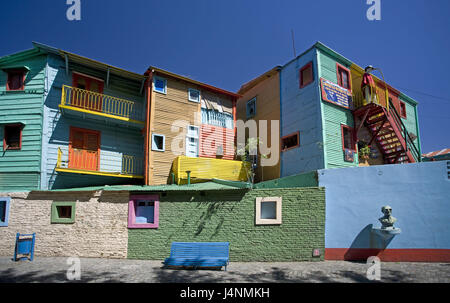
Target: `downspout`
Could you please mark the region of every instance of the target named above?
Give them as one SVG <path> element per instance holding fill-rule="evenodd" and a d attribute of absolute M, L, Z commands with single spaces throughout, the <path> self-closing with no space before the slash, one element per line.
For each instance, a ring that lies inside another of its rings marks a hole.
<path fill-rule="evenodd" d="M 144 158 L 145 164 L 145 171 L 144 173 L 145 185 L 149 185 L 149 163 L 150 161 L 149 156 L 149 152 L 150 140 L 149 142 L 150 136 L 150 112 L 152 100 L 151 101 L 152 92 L 153 74 L 150 70 L 145 73 L 149 76 L 146 82 L 147 83 L 146 104 L 146 113 L 145 136 L 145 142 L 144 146 L 145 150 L 145 160 Z"/>
<path fill-rule="evenodd" d="M 236 112 L 237 99 L 235 96 L 232 100 L 233 112 L 233 119 L 234 137 L 234 147 L 238 146 L 237 145 L 237 129 L 236 125 L 237 121 Z M 235 156 L 237 154 L 235 150 L 234 153 Z M 233 158 L 236 159 L 238 158 Z"/>

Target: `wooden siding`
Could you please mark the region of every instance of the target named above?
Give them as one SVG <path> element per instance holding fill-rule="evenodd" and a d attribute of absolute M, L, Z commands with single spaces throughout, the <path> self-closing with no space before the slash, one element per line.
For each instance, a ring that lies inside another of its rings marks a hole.
<path fill-rule="evenodd" d="M 120 180 L 104 176 L 94 176 L 88 177 L 84 175 L 55 172 L 58 151 L 59 147 L 63 153 L 63 162 L 68 160 L 69 126 L 100 131 L 101 135 L 99 171 L 116 173 L 121 172 L 123 155 L 135 156 L 143 162 L 144 154 L 144 137 L 139 129 L 128 127 L 124 124 L 107 121 L 87 119 L 82 117 L 78 118 L 63 114 L 58 109 L 63 85 L 72 85 L 72 69 L 67 77 L 63 60 L 59 57 L 49 55 L 47 66 L 47 77 L 46 85 L 48 92 L 45 97 L 44 110 L 44 133 L 42 146 L 44 151 L 42 160 L 45 167 L 41 185 L 42 189 L 65 188 L 69 183 L 90 185 L 115 184 L 134 182 L 127 179 L 115 178 Z M 111 75 L 109 88 L 105 84 L 104 93 L 109 95 L 127 99 L 136 102 L 144 107 L 144 96 L 139 94 L 140 88 L 139 83 L 117 77 Z M 80 66 L 70 65 L 69 68 L 76 68 L 77 71 L 91 75 L 98 78 L 106 79 L 106 74 Z M 78 179 L 85 179 L 91 182 L 83 182 Z"/>
<path fill-rule="evenodd" d="M 324 139 L 323 144 L 325 156 L 325 168 L 335 168 L 353 166 L 358 166 L 358 158 L 356 154 L 353 162 L 348 162 L 344 161 L 344 155 L 342 143 L 341 125 L 346 125 L 354 128 L 354 120 L 351 110 L 343 108 L 328 102 L 322 101 L 321 103 L 323 115 L 323 121 Z M 319 76 L 325 79 L 333 82 L 337 84 L 337 71 L 336 62 L 348 68 L 350 67 L 343 62 L 342 62 L 321 51 L 318 52 L 319 60 Z M 352 89 L 359 86 L 352 81 Z"/>
<path fill-rule="evenodd" d="M 248 101 L 256 97 L 256 115 L 252 118 L 257 122 L 259 128 L 259 120 L 268 120 L 267 127 L 268 131 L 267 142 L 262 142 L 270 147 L 272 141 L 271 132 L 271 125 L 270 121 L 275 120 L 280 120 L 280 85 L 279 73 L 277 72 L 260 82 L 244 93 L 242 97 L 238 99 L 236 107 L 236 115 L 238 120 L 246 121 L 246 105 Z M 272 166 L 261 167 L 261 158 L 259 155 L 258 160 L 258 165 L 256 172 L 255 181 L 262 181 L 280 178 L 280 161 L 277 162 L 276 165 Z M 260 151 L 258 148 L 258 154 Z"/>
<path fill-rule="evenodd" d="M 188 129 L 181 129 L 177 132 L 172 132 L 171 128 L 175 121 L 179 121 L 179 126 L 187 127 L 189 125 L 198 126 L 201 130 L 201 103 L 192 102 L 188 100 L 188 92 L 189 88 L 196 89 L 202 94 L 205 90 L 197 85 L 183 80 L 164 75 L 158 75 L 157 72 L 155 76 L 163 78 L 167 80 L 167 89 L 165 94 L 153 91 L 150 124 L 150 137 L 153 133 L 165 136 L 165 152 L 151 151 L 151 143 L 149 147 L 150 160 L 149 171 L 150 185 L 166 184 L 170 179 L 170 174 L 175 158 L 186 153 L 185 148 L 185 136 Z M 172 145 L 174 139 L 181 139 L 182 143 L 182 151 L 173 150 Z M 207 91 L 208 95 L 217 96 L 222 99 L 231 100 L 229 96 Z M 199 156 L 201 150 L 202 142 L 200 134 L 199 147 Z M 227 159 L 232 151 L 227 150 Z M 231 140 L 229 136 L 227 140 Z M 205 126 L 204 130 L 208 129 Z M 234 135 L 232 140 L 234 141 Z"/>
<path fill-rule="evenodd" d="M 188 100 L 188 88 L 200 89 L 199 87 L 178 79 L 161 76 L 167 80 L 167 94 L 162 94 L 157 92 L 153 92 L 151 101 L 155 104 L 152 110 L 150 137 L 153 133 L 165 136 L 165 152 L 151 151 L 151 143 L 149 147 L 150 161 L 149 173 L 150 179 L 150 185 L 166 184 L 170 173 L 173 161 L 178 155 L 172 148 L 172 142 L 180 133 L 170 131 L 174 121 L 185 121 L 184 125 L 187 126 L 187 124 L 199 126 L 200 120 L 196 124 L 194 113 L 200 113 L 200 103 L 196 103 Z M 184 148 L 182 154 L 186 154 Z M 198 118 L 201 119 L 200 115 Z"/>
<path fill-rule="evenodd" d="M 0 144 L 0 189 L 7 190 L 20 190 L 35 189 L 39 188 L 39 182 L 41 151 L 42 115 L 42 108 L 44 88 L 45 66 L 46 57 L 43 55 L 34 56 L 18 61 L 14 61 L 15 55 L 7 65 L 0 66 L 0 118 L 1 124 L 12 123 L 23 123 L 24 125 L 22 132 L 22 146 L 21 150 L 3 150 L 3 144 Z M 7 73 L 1 69 L 11 67 L 17 67 L 19 66 L 26 66 L 30 69 L 26 75 L 25 82 L 25 91 L 6 92 Z M 4 126 L 0 124 L 0 139 L 3 143 L 4 133 Z"/>
<path fill-rule="evenodd" d="M 281 137 L 299 132 L 300 138 L 300 146 L 281 153 L 281 177 L 283 177 L 319 169 L 324 167 L 322 119 L 319 90 L 320 85 L 316 50 L 312 49 L 284 66 L 281 72 Z M 299 87 L 300 68 L 312 61 L 314 82 L 302 88 Z"/>

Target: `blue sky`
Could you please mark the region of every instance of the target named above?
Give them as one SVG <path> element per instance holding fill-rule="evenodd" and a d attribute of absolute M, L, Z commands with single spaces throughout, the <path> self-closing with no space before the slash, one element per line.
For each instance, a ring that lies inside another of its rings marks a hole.
<path fill-rule="evenodd" d="M 81 0 L 81 21 L 67 21 L 66 16 L 66 0 L 21 0 L 2 3 L 0 14 L 0 25 L 4 30 L 3 41 L 0 45 L 0 56 L 31 48 L 31 42 L 36 41 L 63 49 L 142 74 L 148 66 L 153 65 L 232 91 L 237 91 L 242 84 L 275 66 L 284 64 L 293 58 L 291 28 L 295 34 L 295 45 L 298 54 L 320 41 L 361 66 L 371 64 L 381 68 L 388 83 L 419 101 L 419 118 L 423 153 L 450 147 L 450 95 L 448 91 L 450 84 L 450 0 L 381 0 L 381 21 L 368 21 L 366 17 L 368 6 L 365 0 L 307 0 L 284 1 L 250 0 L 204 0 L 176 1 L 130 0 L 126 1 L 104 0 Z"/>

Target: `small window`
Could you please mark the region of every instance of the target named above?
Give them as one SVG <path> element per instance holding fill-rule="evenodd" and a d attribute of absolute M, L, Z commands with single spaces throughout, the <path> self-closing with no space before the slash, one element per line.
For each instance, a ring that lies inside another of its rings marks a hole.
<path fill-rule="evenodd" d="M 246 114 L 247 118 L 251 118 L 255 116 L 256 114 L 256 97 L 247 102 L 246 107 Z"/>
<path fill-rule="evenodd" d="M 51 215 L 51 223 L 64 224 L 71 224 L 75 222 L 75 202 L 53 202 L 52 204 Z"/>
<path fill-rule="evenodd" d="M 256 225 L 273 225 L 278 224 L 278 225 L 282 223 L 282 197 L 257 197 L 256 200 L 256 219 L 255 221 Z"/>
<path fill-rule="evenodd" d="M 152 150 L 157 151 L 165 151 L 165 136 L 163 135 L 156 134 L 152 134 Z"/>
<path fill-rule="evenodd" d="M 161 93 L 166 94 L 167 90 L 167 80 L 159 77 L 155 77 L 154 80 L 154 90 L 157 92 Z"/>
<path fill-rule="evenodd" d="M 299 132 L 292 134 L 282 137 L 281 142 L 281 149 L 282 151 L 286 151 L 290 149 L 295 148 L 299 146 Z"/>
<path fill-rule="evenodd" d="M 189 89 L 188 93 L 189 101 L 195 102 L 199 103 L 200 101 L 200 91 L 195 89 Z"/>
<path fill-rule="evenodd" d="M 19 150 L 21 149 L 22 137 L 22 131 L 23 125 L 21 124 L 12 124 L 8 125 L 5 125 L 4 128 L 3 150 Z"/>
<path fill-rule="evenodd" d="M 314 81 L 313 68 L 312 62 L 310 62 L 300 69 L 300 88 L 302 88 L 308 85 Z"/>
<path fill-rule="evenodd" d="M 159 195 L 136 195 L 130 197 L 129 205 L 128 224 L 128 228 L 158 228 L 159 224 Z"/>
<path fill-rule="evenodd" d="M 337 64 L 337 73 L 338 85 L 347 89 L 351 91 L 351 74 L 349 69 L 338 63 Z"/>
<path fill-rule="evenodd" d="M 405 118 L 406 120 L 407 116 L 406 109 L 406 104 L 404 102 L 400 101 L 400 114 L 401 118 Z"/>
<path fill-rule="evenodd" d="M 356 145 L 354 136 L 354 132 L 353 128 L 350 127 L 345 125 L 341 125 L 342 138 L 342 142 L 343 150 L 349 150 L 356 151 Z"/>
<path fill-rule="evenodd" d="M 9 91 L 13 91 L 24 90 L 25 88 L 25 71 L 21 70 L 9 70 L 8 73 L 7 85 L 6 90 Z"/>
<path fill-rule="evenodd" d="M 9 216 L 10 198 L 8 197 L 0 197 L 0 227 L 6 227 L 8 226 Z"/>

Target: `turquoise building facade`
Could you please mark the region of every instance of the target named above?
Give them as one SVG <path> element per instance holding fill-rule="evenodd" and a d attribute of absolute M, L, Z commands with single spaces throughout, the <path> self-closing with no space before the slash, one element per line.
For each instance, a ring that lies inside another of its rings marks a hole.
<path fill-rule="evenodd" d="M 283 66 L 279 70 L 280 86 L 280 127 L 281 147 L 280 177 L 284 177 L 321 169 L 401 163 L 421 162 L 420 134 L 417 111 L 417 102 L 384 82 L 382 73 L 379 78 L 374 75 L 378 104 L 370 104 L 364 99 L 360 87 L 364 69 L 320 42 L 318 42 L 310 48 Z M 370 155 L 361 160 L 358 142 L 370 143 Z M 335 99 L 330 100 L 330 88 Z"/>
<path fill-rule="evenodd" d="M 0 148 L 0 191 L 15 191 L 64 188 L 78 186 L 114 184 L 142 184 L 144 169 L 145 86 L 146 77 L 74 54 L 38 43 L 33 43 L 33 49 L 0 58 L 0 138 L 4 143 Z M 15 73 L 23 75 L 22 86 L 17 85 L 18 78 Z M 5 141 L 11 141 L 13 145 L 7 146 Z M 10 89 L 10 84 L 16 85 L 15 89 Z"/>

